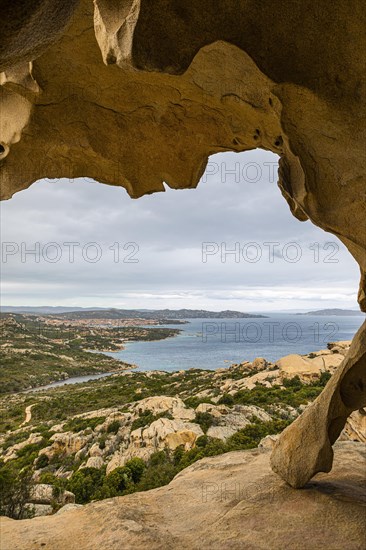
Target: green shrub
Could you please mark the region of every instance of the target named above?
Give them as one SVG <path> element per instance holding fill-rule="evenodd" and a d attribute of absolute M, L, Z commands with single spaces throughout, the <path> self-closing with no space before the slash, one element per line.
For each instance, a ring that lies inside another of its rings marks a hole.
<path fill-rule="evenodd" d="M 107 434 L 102 434 L 98 440 L 99 448 L 103 450 L 106 446 L 106 441 L 108 437 Z"/>
<path fill-rule="evenodd" d="M 19 470 L 32 465 L 38 456 L 40 450 L 47 445 L 47 440 L 42 440 L 41 442 L 27 445 L 21 449 L 17 450 L 17 455 L 16 464 Z"/>
<path fill-rule="evenodd" d="M 174 465 L 167 460 L 165 463 L 157 465 L 149 466 L 144 472 L 139 483 L 135 489 L 139 491 L 144 491 L 152 489 L 168 484 L 174 477 L 178 471 Z"/>
<path fill-rule="evenodd" d="M 195 417 L 194 422 L 200 425 L 202 429 L 202 430 L 205 434 L 211 426 L 215 424 L 216 420 L 215 419 L 210 413 L 204 412 L 198 412 Z"/>
<path fill-rule="evenodd" d="M 46 454 L 42 454 L 36 459 L 35 464 L 35 468 L 37 469 L 41 469 L 47 467 L 49 463 L 49 459 L 47 455 Z"/>
<path fill-rule="evenodd" d="M 196 441 L 196 446 L 199 447 L 205 447 L 208 443 L 210 439 L 207 435 L 203 435 L 203 436 L 198 437 Z"/>
<path fill-rule="evenodd" d="M 169 460 L 169 455 L 168 451 L 158 451 L 154 453 L 150 456 L 149 462 L 149 466 L 158 466 L 167 463 Z"/>
<path fill-rule="evenodd" d="M 137 457 L 135 457 L 130 460 L 126 462 L 125 467 L 131 472 L 131 476 L 132 480 L 134 483 L 138 483 L 140 480 L 143 473 L 146 468 L 146 466 L 144 462 L 141 458 Z"/>
<path fill-rule="evenodd" d="M 74 473 L 68 481 L 67 485 L 67 489 L 74 493 L 76 503 L 83 504 L 91 501 L 94 497 L 94 496 L 101 487 L 105 476 L 105 469 L 88 468 L 84 468 Z"/>
<path fill-rule="evenodd" d="M 106 431 L 109 433 L 117 434 L 118 431 L 120 427 L 120 421 L 116 420 L 115 420 L 109 424 Z"/>
<path fill-rule="evenodd" d="M 283 381 L 283 386 L 287 388 L 292 388 L 290 387 L 299 388 L 303 385 L 298 375 L 293 376 L 295 377 L 289 378 L 284 378 Z"/>
<path fill-rule="evenodd" d="M 110 496 L 116 496 L 122 493 L 132 486 L 133 481 L 131 471 L 127 466 L 115 468 L 105 479 L 103 484 L 108 488 L 108 491 L 104 491 Z"/>
<path fill-rule="evenodd" d="M 332 376 L 330 372 L 322 372 L 319 379 L 319 385 L 323 387 L 325 386 L 331 377 Z"/>
<path fill-rule="evenodd" d="M 262 422 L 258 422 L 254 424 L 251 424 L 240 430 L 227 439 L 227 445 L 229 450 L 233 450 L 248 449 L 257 447 L 262 438 L 268 435 L 279 433 L 291 422 L 287 420 L 274 420 L 276 421 Z"/>
<path fill-rule="evenodd" d="M 29 432 L 19 432 L 17 433 L 11 434 L 11 435 L 7 437 L 3 445 L 3 449 L 4 451 L 10 447 L 25 440 L 29 437 Z"/>
<path fill-rule="evenodd" d="M 30 468 L 24 468 L 21 472 L 17 472 L 8 465 L 0 464 L 0 515 L 4 515 L 14 519 L 22 519 L 28 517 L 30 517 L 26 510 L 25 505 L 29 500 L 31 488 L 33 484 L 32 477 L 32 472 Z"/>
<path fill-rule="evenodd" d="M 184 447 L 185 446 L 181 445 L 174 450 L 173 455 L 173 462 L 175 466 L 179 464 L 185 452 Z"/>
<path fill-rule="evenodd" d="M 91 428 L 93 430 L 100 424 L 102 424 L 106 419 L 105 415 L 100 417 L 88 418 L 73 418 L 67 421 L 64 426 L 64 431 L 71 431 L 75 433 Z"/>
<path fill-rule="evenodd" d="M 219 399 L 218 404 L 223 404 L 229 406 L 233 405 L 235 403 L 234 399 L 232 395 L 225 393 L 227 394 L 223 394 L 221 398 Z"/>

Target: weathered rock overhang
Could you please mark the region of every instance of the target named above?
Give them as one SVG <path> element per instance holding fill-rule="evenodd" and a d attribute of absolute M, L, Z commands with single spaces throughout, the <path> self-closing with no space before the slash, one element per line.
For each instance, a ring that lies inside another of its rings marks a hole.
<path fill-rule="evenodd" d="M 311 219 L 316 225 L 338 236 L 346 245 L 361 267 L 362 276 L 359 300 L 362 308 L 366 309 L 365 280 L 366 265 L 365 116 L 365 11 L 358 0 L 327 2 L 317 5 L 310 1 L 269 3 L 256 1 L 168 0 L 86 0 L 59 3 L 54 0 L 37 0 L 15 8 L 10 1 L 4 3 L 0 68 L 1 72 L 0 163 L 1 196 L 6 199 L 39 179 L 87 176 L 103 183 L 125 187 L 131 197 L 164 190 L 164 182 L 173 189 L 196 187 L 210 155 L 222 151 L 245 151 L 260 147 L 280 155 L 279 186 L 293 213 L 300 220 Z"/>

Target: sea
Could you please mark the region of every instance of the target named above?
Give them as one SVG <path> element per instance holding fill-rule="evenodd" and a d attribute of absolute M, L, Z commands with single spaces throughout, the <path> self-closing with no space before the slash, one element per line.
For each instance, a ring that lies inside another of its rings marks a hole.
<path fill-rule="evenodd" d="M 267 318 L 245 319 L 188 319 L 188 324 L 176 325 L 182 332 L 177 336 L 158 341 L 134 342 L 127 343 L 124 350 L 106 353 L 125 362 L 136 365 L 137 370 L 144 371 L 158 370 L 175 371 L 196 368 L 212 370 L 227 367 L 234 363 L 253 360 L 259 356 L 273 362 L 286 355 L 293 354 L 307 354 L 326 348 L 329 342 L 351 340 L 365 319 L 364 315 L 346 316 L 318 316 L 275 313 L 269 314 Z M 176 326 L 168 324 L 169 329 Z"/>

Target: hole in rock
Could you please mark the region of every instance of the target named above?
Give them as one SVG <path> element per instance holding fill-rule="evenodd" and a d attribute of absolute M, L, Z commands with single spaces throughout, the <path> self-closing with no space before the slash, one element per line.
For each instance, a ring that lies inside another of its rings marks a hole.
<path fill-rule="evenodd" d="M 278 136 L 278 137 L 275 142 L 276 143 L 274 143 L 276 147 L 279 147 L 283 145 L 283 140 L 282 136 Z"/>
<path fill-rule="evenodd" d="M 68 306 L 135 309 L 234 311 L 267 316 L 260 318 L 191 319 L 189 323 L 173 327 L 182 330 L 181 336 L 153 342 L 132 342 L 118 354 L 119 358 L 148 370 L 178 370 L 196 367 L 213 369 L 260 357 L 273 361 L 291 353 L 307 354 L 326 347 L 328 341 L 350 340 L 363 321 L 362 316 L 331 319 L 295 315 L 300 312 L 336 307 L 357 309 L 358 267 L 337 238 L 324 232 L 309 222 L 301 223 L 293 217 L 277 185 L 278 155 L 257 149 L 243 153 L 225 152 L 211 156 L 197 189 L 172 190 L 166 185 L 166 191 L 131 200 L 123 188 L 100 184 L 88 178 L 71 180 L 41 180 L 2 204 L 2 239 L 18 245 L 3 266 L 4 304 Z M 190 168 L 177 159 L 176 172 L 165 180 L 189 185 Z M 210 329 L 214 335 L 202 334 Z M 203 322 L 214 322 L 208 328 Z M 334 269 L 334 257 L 339 261 Z"/>

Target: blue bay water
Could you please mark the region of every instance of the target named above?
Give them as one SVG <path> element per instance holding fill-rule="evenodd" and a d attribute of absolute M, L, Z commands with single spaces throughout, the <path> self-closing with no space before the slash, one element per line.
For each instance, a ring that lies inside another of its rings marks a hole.
<path fill-rule="evenodd" d="M 270 361 L 275 361 L 284 356 L 293 353 L 305 354 L 326 348 L 328 342 L 352 339 L 364 320 L 364 316 L 358 315 L 346 317 L 334 316 L 304 316 L 284 314 L 271 314 L 267 319 L 191 319 L 188 324 L 176 326 L 182 331 L 178 336 L 158 341 L 128 343 L 123 351 L 107 354 L 138 366 L 138 370 L 144 371 L 155 370 L 177 371 L 191 368 L 212 369 L 224 367 L 247 360 L 251 361 L 257 357 L 263 357 Z M 170 329 L 174 325 L 167 325 Z"/>

